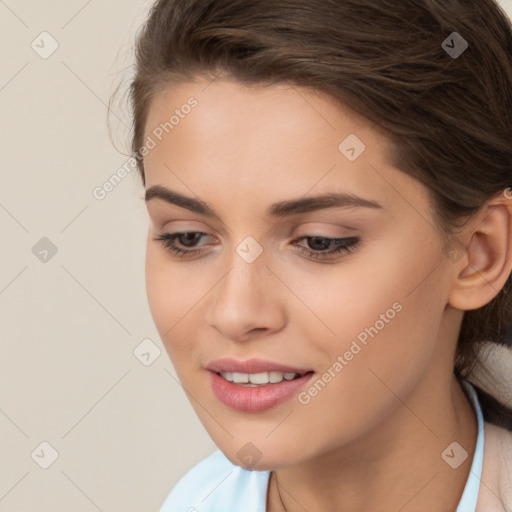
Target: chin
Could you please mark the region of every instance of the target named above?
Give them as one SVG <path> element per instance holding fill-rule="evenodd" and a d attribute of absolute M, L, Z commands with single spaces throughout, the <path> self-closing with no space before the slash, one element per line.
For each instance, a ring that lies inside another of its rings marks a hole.
<path fill-rule="evenodd" d="M 258 448 L 258 442 L 247 442 L 241 446 L 237 445 L 223 446 L 218 446 L 229 461 L 238 466 L 248 470 L 265 471 L 275 470 L 299 463 L 300 461 L 296 459 L 297 454 L 297 450 L 293 449 L 291 454 L 280 452 L 267 441 L 266 447 Z"/>

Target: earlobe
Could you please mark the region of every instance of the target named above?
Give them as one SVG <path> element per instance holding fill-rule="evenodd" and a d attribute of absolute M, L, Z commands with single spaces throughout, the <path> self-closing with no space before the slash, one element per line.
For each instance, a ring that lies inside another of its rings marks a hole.
<path fill-rule="evenodd" d="M 471 310 L 480 308 L 497 296 L 505 284 L 512 270 L 512 201 L 505 201 L 501 198 L 489 203 L 475 219 L 467 227 L 471 235 L 466 247 L 466 256 L 459 263 L 466 263 L 463 268 L 456 269 L 456 274 L 448 302 L 454 307 L 463 310 Z"/>

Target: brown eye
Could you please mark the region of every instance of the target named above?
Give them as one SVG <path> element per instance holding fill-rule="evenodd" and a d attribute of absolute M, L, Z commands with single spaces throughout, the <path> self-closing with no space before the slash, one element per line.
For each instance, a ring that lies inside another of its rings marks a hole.
<path fill-rule="evenodd" d="M 345 253 L 353 253 L 360 242 L 360 237 L 332 238 L 317 236 L 306 236 L 299 239 L 300 240 L 307 240 L 308 248 L 298 244 L 298 246 L 301 250 L 306 252 L 308 256 L 316 259 L 327 258 Z M 332 246 L 334 246 L 334 248 L 330 250 L 325 250 Z"/>
<path fill-rule="evenodd" d="M 177 232 L 175 233 L 164 233 L 154 238 L 154 240 L 162 242 L 162 246 L 168 251 L 173 254 L 181 257 L 185 257 L 188 255 L 193 255 L 204 251 L 202 249 L 184 249 L 175 244 L 177 239 L 181 246 L 188 248 L 196 246 L 196 242 L 200 240 L 204 236 L 209 236 L 208 234 L 201 232 Z"/>

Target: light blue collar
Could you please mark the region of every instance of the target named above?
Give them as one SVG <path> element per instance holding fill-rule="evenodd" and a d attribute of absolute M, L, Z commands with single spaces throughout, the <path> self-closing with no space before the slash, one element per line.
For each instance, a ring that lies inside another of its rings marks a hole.
<path fill-rule="evenodd" d="M 461 499 L 455 512 L 475 512 L 478 498 L 482 474 L 485 436 L 484 433 L 484 421 L 483 414 L 475 389 L 468 381 L 462 380 L 461 383 L 472 403 L 474 407 L 477 418 L 478 426 L 478 433 L 475 451 L 468 479 L 465 486 Z"/>

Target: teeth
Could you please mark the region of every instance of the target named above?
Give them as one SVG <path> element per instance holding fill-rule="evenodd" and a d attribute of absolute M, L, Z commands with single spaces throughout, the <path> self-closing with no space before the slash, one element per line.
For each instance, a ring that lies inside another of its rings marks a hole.
<path fill-rule="evenodd" d="M 232 375 L 233 377 L 233 381 L 236 383 L 248 383 L 249 381 L 249 375 L 247 374 L 234 372 Z"/>
<path fill-rule="evenodd" d="M 265 372 L 259 372 L 261 373 L 249 374 L 248 375 L 248 380 L 253 384 L 268 384 L 270 380 L 270 378 L 269 373 Z"/>
<path fill-rule="evenodd" d="M 293 380 L 296 376 L 300 376 L 300 374 L 294 373 L 272 371 L 270 372 L 263 372 L 250 374 L 235 372 L 220 372 L 220 374 L 224 379 L 237 384 L 247 384 L 264 385 L 270 383 L 279 383 L 285 380 Z"/>
<path fill-rule="evenodd" d="M 272 383 L 278 383 L 282 381 L 283 379 L 283 373 L 274 371 L 270 371 L 272 372 L 269 372 L 269 382 Z"/>
<path fill-rule="evenodd" d="M 232 382 L 234 381 L 233 376 L 233 372 L 221 372 L 221 375 L 224 379 L 229 381 Z"/>

